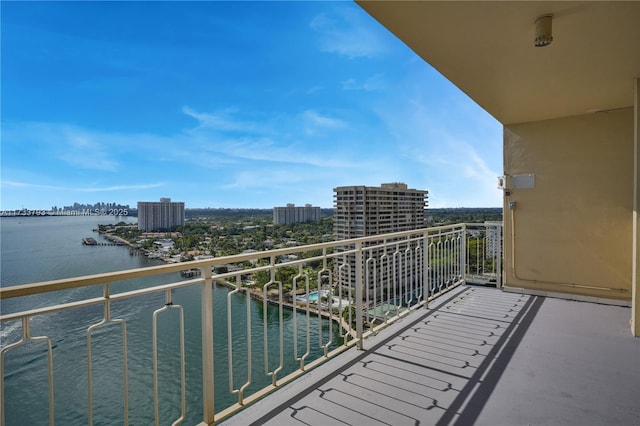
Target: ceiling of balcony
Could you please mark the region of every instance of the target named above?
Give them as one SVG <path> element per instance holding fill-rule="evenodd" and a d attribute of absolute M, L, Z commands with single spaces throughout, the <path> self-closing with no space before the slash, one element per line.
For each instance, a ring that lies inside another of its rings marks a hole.
<path fill-rule="evenodd" d="M 503 124 L 533 121 L 629 107 L 633 106 L 634 77 L 640 77 L 640 2 L 584 2 L 562 1 L 553 2 L 411 1 L 357 1 L 358 4 L 426 61 L 467 94 Z M 547 47 L 534 47 L 535 19 L 543 14 L 553 14 L 553 42 Z"/>

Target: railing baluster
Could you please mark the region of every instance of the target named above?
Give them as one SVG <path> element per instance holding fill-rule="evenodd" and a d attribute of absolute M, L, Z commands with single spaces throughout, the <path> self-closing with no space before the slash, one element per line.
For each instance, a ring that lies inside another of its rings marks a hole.
<path fill-rule="evenodd" d="M 5 426 L 6 422 L 5 413 L 5 383 L 4 379 L 5 375 L 5 354 L 12 349 L 25 345 L 29 342 L 46 341 L 47 345 L 48 379 L 48 404 L 49 410 L 48 414 L 50 426 L 54 425 L 54 399 L 53 376 L 53 356 L 51 339 L 47 336 L 30 336 L 30 316 L 22 316 L 22 335 L 20 340 L 6 346 L 0 350 L 0 415 L 1 425 Z"/>
<path fill-rule="evenodd" d="M 481 240 L 480 235 L 479 233 L 476 237 L 476 251 L 475 249 L 476 255 L 476 273 L 477 275 L 481 275 L 481 271 L 480 266 L 481 265 L 480 260 L 480 254 Z"/>
<path fill-rule="evenodd" d="M 365 263 L 366 267 L 365 272 L 366 276 L 364 281 L 366 286 L 366 319 L 367 323 L 372 323 L 371 317 L 376 313 L 375 309 L 378 303 L 377 294 L 377 266 L 375 258 L 373 257 L 372 250 L 368 250 L 369 254 Z M 369 313 L 373 311 L 373 314 Z"/>
<path fill-rule="evenodd" d="M 502 264 L 503 242 L 503 229 L 501 225 L 497 226 L 496 225 L 495 250 L 494 254 L 496 265 L 496 284 L 500 289 L 503 285 L 502 278 Z"/>
<path fill-rule="evenodd" d="M 277 374 L 283 369 L 284 363 L 284 340 L 283 313 L 282 282 L 275 280 L 276 272 L 276 267 L 275 256 L 270 256 L 270 281 L 263 286 L 263 327 L 264 333 L 263 337 L 264 341 L 264 358 L 265 374 L 272 377 L 272 386 L 277 386 Z M 279 366 L 272 371 L 269 370 L 269 363 L 268 330 L 268 323 L 267 319 L 268 305 L 268 290 L 269 286 L 274 284 L 278 285 L 278 292 L 279 296 L 278 300 L 279 320 Z"/>
<path fill-rule="evenodd" d="M 154 311 L 152 318 L 152 332 L 153 362 L 154 407 L 155 424 L 160 425 L 159 404 L 158 362 L 157 318 L 160 314 L 171 309 L 177 309 L 179 313 L 179 329 L 180 351 L 180 366 L 181 388 L 181 416 L 172 423 L 172 425 L 178 425 L 184 420 L 186 413 L 186 390 L 185 367 L 185 353 L 184 330 L 184 311 L 182 305 L 175 305 L 172 300 L 172 289 L 167 289 L 165 293 L 165 305 L 161 308 Z"/>
<path fill-rule="evenodd" d="M 424 232 L 421 242 L 421 262 L 420 262 L 422 269 L 422 287 L 421 285 L 422 296 L 425 308 L 428 308 L 429 296 L 428 290 L 429 270 L 428 242 L 428 233 Z"/>
<path fill-rule="evenodd" d="M 406 294 L 404 299 L 408 309 L 412 307 L 414 303 L 413 284 L 412 280 L 413 262 L 412 254 L 413 250 L 410 248 L 411 243 L 408 239 L 407 246 L 404 251 L 404 268 L 403 268 L 405 280 L 405 289 Z"/>
<path fill-rule="evenodd" d="M 437 245 L 438 267 L 438 275 L 437 279 L 438 283 L 438 291 L 442 291 L 444 282 L 445 260 L 445 256 L 443 246 L 442 238 L 443 237 L 439 236 Z"/>
<path fill-rule="evenodd" d="M 457 271 L 458 257 L 457 244 L 456 235 L 452 233 L 448 238 L 449 265 L 448 278 L 450 285 L 454 285 L 457 281 L 456 275 Z"/>
<path fill-rule="evenodd" d="M 463 225 L 462 230 L 459 232 L 458 237 L 460 245 L 459 258 L 459 271 L 460 279 L 466 282 L 465 262 L 466 258 L 466 226 Z"/>
<path fill-rule="evenodd" d="M 339 299 L 338 306 L 338 313 L 343 323 L 345 322 L 343 314 L 344 287 L 345 280 L 348 292 L 347 296 L 347 300 L 351 301 L 350 294 L 350 280 L 351 270 L 349 262 L 345 262 L 339 266 L 338 281 L 337 285 L 338 289 L 338 295 Z M 341 330 L 341 335 L 344 340 L 344 345 L 347 345 L 350 335 L 349 331 L 351 324 L 351 310 L 348 304 L 346 309 L 348 309 L 347 316 L 348 327 L 343 327 Z"/>
<path fill-rule="evenodd" d="M 211 266 L 206 266 L 201 269 L 201 274 L 204 278 L 201 294 L 201 317 L 202 339 L 202 369 L 203 391 L 203 421 L 206 425 L 210 425 L 214 424 L 214 416 L 215 412 L 214 405 L 214 353 L 213 312 L 213 283 Z"/>
<path fill-rule="evenodd" d="M 233 307 L 232 301 L 234 296 L 239 293 L 242 286 L 242 279 L 241 275 L 237 275 L 235 288 L 227 294 L 227 342 L 228 362 L 229 384 L 229 393 L 238 395 L 238 405 L 244 405 L 244 390 L 250 385 L 251 381 L 252 349 L 251 351 L 251 326 L 250 303 L 250 296 L 248 291 L 245 299 L 246 303 L 245 309 L 247 313 L 246 338 L 247 345 L 246 349 L 247 363 L 247 378 L 244 384 L 237 389 L 234 386 L 234 373 L 233 350 L 233 339 L 238 336 L 233 333 L 233 317 L 232 313 Z"/>
<path fill-rule="evenodd" d="M 104 312 L 103 319 L 99 322 L 87 328 L 87 354 L 88 376 L 88 424 L 93 426 L 93 391 L 92 368 L 93 363 L 92 358 L 92 337 L 93 331 L 110 323 L 121 324 L 122 333 L 123 339 L 122 343 L 123 347 L 123 386 L 124 424 L 128 426 L 128 389 L 127 350 L 127 344 L 126 321 L 119 319 L 111 319 L 111 305 L 109 283 L 103 284 L 103 293 L 104 303 L 103 301 Z"/>
<path fill-rule="evenodd" d="M 248 289 L 245 299 L 246 322 L 247 354 L 247 380 L 244 385 L 240 387 L 239 392 L 239 397 L 238 401 L 240 405 L 244 405 L 244 394 L 245 390 L 249 387 L 252 381 L 252 326 L 251 303 L 251 295 Z M 241 279 L 241 275 L 239 278 Z"/>
<path fill-rule="evenodd" d="M 400 258 L 401 254 L 399 245 L 396 241 L 395 245 L 395 249 L 393 255 L 393 269 L 392 273 L 394 278 L 392 281 L 393 303 L 395 315 L 398 315 L 400 311 L 400 306 L 401 296 L 399 293 L 401 282 L 400 270 L 401 262 Z"/>
<path fill-rule="evenodd" d="M 363 266 L 362 243 L 358 242 L 356 245 L 356 261 L 355 294 L 356 338 L 357 340 L 356 345 L 359 350 L 363 350 L 363 312 L 362 307 L 363 293 L 362 293 L 364 285 L 363 280 Z M 353 324 L 351 314 L 353 310 L 349 306 L 349 318 L 350 326 Z M 350 297 L 351 304 L 354 300 Z M 349 286 L 350 290 L 353 286 Z"/>
<path fill-rule="evenodd" d="M 300 361 L 300 369 L 304 371 L 305 364 L 305 360 L 310 354 L 310 313 L 308 297 L 309 297 L 310 285 L 309 276 L 303 273 L 302 264 L 298 264 L 298 274 L 294 277 L 292 282 L 293 286 L 294 303 L 293 304 L 293 336 L 294 354 L 296 361 Z M 297 292 L 297 281 L 301 278 L 305 278 L 305 291 L 307 303 L 305 328 L 306 332 L 306 352 L 301 356 L 298 355 L 297 314 L 297 309 L 295 299 Z M 320 304 L 321 300 L 320 295 L 320 288 L 319 285 L 317 289 L 318 293 L 318 299 L 317 303 L 318 311 L 318 319 L 322 317 L 320 313 Z M 328 300 L 329 312 L 331 311 L 332 302 L 330 297 Z"/>
<path fill-rule="evenodd" d="M 451 235 L 447 234 L 444 245 L 445 246 L 446 266 L 446 270 L 445 275 L 446 279 L 445 284 L 446 282 L 446 288 L 449 288 L 452 283 L 454 259 L 454 253 L 452 247 L 452 240 Z"/>
<path fill-rule="evenodd" d="M 323 247 L 322 257 L 323 265 L 322 269 L 318 273 L 318 290 L 322 287 L 323 278 L 327 277 L 328 294 L 329 298 L 333 300 L 334 291 L 333 284 L 333 276 L 328 267 L 327 260 L 327 249 Z M 326 342 L 323 341 L 323 332 L 322 327 L 323 321 L 321 315 L 318 319 L 318 327 L 319 345 L 323 350 L 324 357 L 328 356 L 330 346 L 333 342 L 333 321 L 330 317 L 328 320 L 329 325 L 328 334 L 328 338 Z M 341 301 L 339 301 L 338 309 L 340 309 Z M 330 312 L 331 315 L 333 312 L 333 305 Z"/>
<path fill-rule="evenodd" d="M 227 352 L 228 368 L 227 368 L 229 377 L 228 378 L 229 387 L 228 388 L 230 393 L 235 394 L 240 392 L 234 388 L 234 374 L 233 351 L 233 334 L 232 305 L 232 299 L 239 291 L 240 287 L 237 282 L 238 278 L 237 279 L 235 288 L 227 294 Z"/>
<path fill-rule="evenodd" d="M 389 295 L 389 282 L 388 278 L 390 273 L 389 264 L 390 264 L 389 257 L 387 253 L 387 242 L 385 239 L 383 250 L 383 254 L 380 259 L 380 276 L 379 276 L 381 292 L 380 298 L 381 309 L 380 307 L 381 314 L 383 318 L 384 324 L 388 324 L 389 302 L 390 304 Z M 384 282 L 388 283 L 385 288 Z"/>
<path fill-rule="evenodd" d="M 423 254 L 424 250 L 423 241 L 423 236 L 419 235 L 415 241 L 413 252 L 414 260 L 415 258 L 414 273 L 414 288 L 416 295 L 416 300 L 417 304 L 422 305 L 424 304 L 424 259 Z"/>
<path fill-rule="evenodd" d="M 436 250 L 433 238 L 432 236 L 429 240 L 428 251 L 428 291 L 427 298 L 431 298 L 434 292 L 434 285 L 436 278 L 436 269 L 435 271 L 436 266 L 435 253 Z"/>
<path fill-rule="evenodd" d="M 395 284 L 395 280 L 392 278 L 393 276 L 395 265 L 396 260 L 393 252 L 390 252 L 389 257 L 387 264 L 387 274 L 386 278 L 387 288 L 387 312 L 386 314 L 387 318 L 392 318 L 395 313 L 395 300 L 393 299 L 395 294 L 394 288 Z"/>

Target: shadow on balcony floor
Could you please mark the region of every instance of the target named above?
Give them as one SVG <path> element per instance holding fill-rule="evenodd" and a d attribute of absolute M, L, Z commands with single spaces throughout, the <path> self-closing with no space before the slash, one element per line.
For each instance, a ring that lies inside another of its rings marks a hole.
<path fill-rule="evenodd" d="M 640 425 L 640 339 L 633 339 L 629 330 L 630 309 L 626 308 L 508 293 L 493 288 L 462 287 L 430 304 L 429 310 L 417 312 L 365 342 L 366 351 L 352 350 L 323 365 L 231 418 L 224 424 L 319 425 L 419 425 L 477 424 L 481 425 L 558 424 L 589 425 Z"/>

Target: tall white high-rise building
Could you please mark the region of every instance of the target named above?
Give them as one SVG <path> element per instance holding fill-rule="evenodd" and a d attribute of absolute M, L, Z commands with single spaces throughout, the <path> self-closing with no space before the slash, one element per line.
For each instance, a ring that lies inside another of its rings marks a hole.
<path fill-rule="evenodd" d="M 184 225 L 185 219 L 185 209 L 184 202 L 171 202 L 171 198 L 161 198 L 159 202 L 137 202 L 138 214 L 138 229 L 144 231 L 170 230 L 178 226 Z"/>
<path fill-rule="evenodd" d="M 289 203 L 286 207 L 273 207 L 273 220 L 275 225 L 286 225 L 296 223 L 308 222 L 321 220 L 321 214 L 320 207 L 314 207 L 310 204 L 307 204 L 303 207 L 297 207 L 293 204 Z"/>

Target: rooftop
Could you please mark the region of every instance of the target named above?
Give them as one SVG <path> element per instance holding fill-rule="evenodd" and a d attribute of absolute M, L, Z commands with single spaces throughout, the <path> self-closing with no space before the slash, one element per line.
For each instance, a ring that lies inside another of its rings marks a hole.
<path fill-rule="evenodd" d="M 324 364 L 226 421 L 225 425 L 271 424 L 275 425 L 382 424 L 443 424 L 512 425 L 526 424 L 623 425 L 640 424 L 640 341 L 628 333 L 631 309 L 623 307 L 504 292 L 498 289 L 466 285 L 459 287 L 432 302 L 427 309 L 416 312 L 365 341 L 365 351 L 352 350 Z"/>

